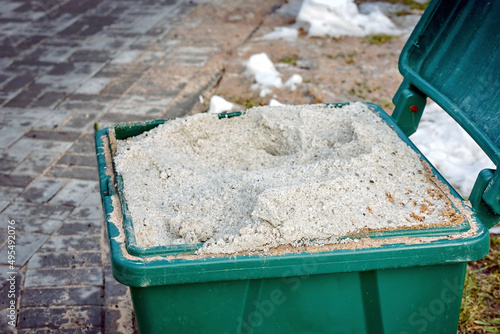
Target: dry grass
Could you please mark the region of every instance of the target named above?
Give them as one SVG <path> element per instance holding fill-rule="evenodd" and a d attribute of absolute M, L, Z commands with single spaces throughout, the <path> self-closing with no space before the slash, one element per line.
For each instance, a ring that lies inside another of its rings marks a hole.
<path fill-rule="evenodd" d="M 459 326 L 460 333 L 500 333 L 500 236 L 496 235 L 491 235 L 491 249 L 487 256 L 481 260 L 469 263 L 465 282 Z"/>

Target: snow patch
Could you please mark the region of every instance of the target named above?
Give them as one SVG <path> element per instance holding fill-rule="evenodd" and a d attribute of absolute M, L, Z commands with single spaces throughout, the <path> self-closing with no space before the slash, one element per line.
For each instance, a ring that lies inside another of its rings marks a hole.
<path fill-rule="evenodd" d="M 289 87 L 293 92 L 297 87 L 298 85 L 302 83 L 303 79 L 299 74 L 295 74 L 290 77 L 284 85 L 280 74 L 276 69 L 272 61 L 266 53 L 258 53 L 260 54 L 255 54 L 250 57 L 246 65 L 247 71 L 254 76 L 256 83 L 251 87 L 254 89 L 260 89 L 259 97 L 264 97 L 272 92 L 272 88 L 281 88 L 284 86 Z"/>
<path fill-rule="evenodd" d="M 252 88 L 261 88 L 260 97 L 264 97 L 272 91 L 272 88 L 280 88 L 283 84 L 280 73 L 276 70 L 275 66 L 266 53 L 258 53 L 260 54 L 255 54 L 250 57 L 247 63 L 247 69 L 250 73 L 254 75 L 256 83 Z"/>
<path fill-rule="evenodd" d="M 402 33 L 387 16 L 382 13 L 378 6 L 374 6 L 366 7 L 364 13 L 360 13 L 356 4 L 351 0 L 305 0 L 297 17 L 297 21 L 300 26 L 307 30 L 310 37 L 331 37 L 338 38 L 344 36 L 363 36 L 371 34 L 388 34 L 392 35 Z"/>
<path fill-rule="evenodd" d="M 210 99 L 210 106 L 208 112 L 209 113 L 214 113 L 216 114 L 224 112 L 231 111 L 235 106 L 235 104 L 230 102 L 219 96 L 215 95 Z"/>
<path fill-rule="evenodd" d="M 258 39 L 263 40 L 272 40 L 281 39 L 291 41 L 295 40 L 298 36 L 298 29 L 294 27 L 274 27 L 274 31 L 263 36 Z"/>
<path fill-rule="evenodd" d="M 273 98 L 269 101 L 269 106 L 284 106 L 286 105 Z"/>
<path fill-rule="evenodd" d="M 285 82 L 284 86 L 290 88 L 290 90 L 295 91 L 298 85 L 299 85 L 303 82 L 303 78 L 301 75 L 297 74 L 294 74 Z"/>

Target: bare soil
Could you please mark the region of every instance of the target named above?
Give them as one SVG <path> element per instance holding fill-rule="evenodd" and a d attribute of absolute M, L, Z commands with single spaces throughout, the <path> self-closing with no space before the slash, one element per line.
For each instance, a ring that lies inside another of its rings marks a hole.
<path fill-rule="evenodd" d="M 292 41 L 284 40 L 261 40 L 262 36 L 273 31 L 273 27 L 282 26 L 289 26 L 295 23 L 294 1 L 290 1 L 270 15 L 267 15 L 258 29 L 251 35 L 246 43 L 234 49 L 227 49 L 225 55 L 224 72 L 217 86 L 203 94 L 203 101 L 191 112 L 191 114 L 207 111 L 211 96 L 219 95 L 232 102 L 239 104 L 244 108 L 268 104 L 270 99 L 274 98 L 285 104 L 303 104 L 354 101 L 364 101 L 378 103 L 389 115 L 393 110 L 392 98 L 403 79 L 398 70 L 398 57 L 407 39 L 408 34 L 379 39 L 360 37 L 346 37 L 338 39 L 328 38 L 309 38 L 306 31 L 300 30 L 298 39 Z M 261 98 L 258 90 L 252 89 L 253 77 L 245 73 L 245 63 L 252 54 L 266 52 L 282 75 L 283 82 L 296 73 L 301 75 L 305 81 L 294 92 L 287 88 L 274 89 L 273 93 Z M 415 10 L 405 11 L 409 20 L 397 16 L 398 22 L 414 22 L 417 14 L 422 12 Z"/>

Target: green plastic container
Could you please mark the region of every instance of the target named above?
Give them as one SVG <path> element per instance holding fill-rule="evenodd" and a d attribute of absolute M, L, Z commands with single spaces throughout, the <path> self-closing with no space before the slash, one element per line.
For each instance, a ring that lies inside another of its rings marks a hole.
<path fill-rule="evenodd" d="M 191 253 L 197 245 L 164 246 L 144 249 L 137 246 L 126 203 L 120 192 L 122 180 L 114 171 L 113 160 L 117 140 L 135 136 L 164 122 L 158 121 L 122 124 L 100 130 L 95 136 L 103 206 L 108 232 L 114 278 L 130 287 L 139 333 L 422 333 L 456 333 L 467 261 L 481 259 L 489 250 L 489 228 L 498 222 L 499 173 L 489 170 L 481 171 L 471 196 L 473 214 L 469 220 L 458 226 L 378 233 L 369 235 L 374 239 L 405 237 L 414 243 L 399 243 L 364 249 L 262 256 L 255 255 L 196 259 L 167 259 L 168 255 Z M 427 95 L 439 104 L 468 131 L 496 164 L 500 163 L 499 80 L 499 30 L 497 24 L 500 13 L 500 1 L 435 1 L 430 4 L 402 52 L 399 66 L 405 78 L 395 97 L 396 110 L 392 119 L 377 105 L 369 104 L 370 108 L 394 129 L 401 139 L 418 152 L 407 136 L 416 131 Z M 450 190 L 452 197 L 462 199 L 433 168 L 433 172 Z M 432 241 L 427 238 L 453 236 Z"/>

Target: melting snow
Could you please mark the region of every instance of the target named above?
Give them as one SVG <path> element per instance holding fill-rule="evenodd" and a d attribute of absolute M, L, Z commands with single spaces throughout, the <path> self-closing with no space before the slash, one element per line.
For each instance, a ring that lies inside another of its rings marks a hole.
<path fill-rule="evenodd" d="M 231 111 L 235 106 L 236 105 L 232 103 L 219 96 L 215 95 L 211 97 L 210 102 L 210 106 L 208 112 L 209 113 L 215 113 L 217 114 L 223 112 Z"/>
<path fill-rule="evenodd" d="M 372 34 L 400 34 L 401 32 L 388 17 L 384 15 L 378 6 L 374 6 L 368 7 L 364 13 L 360 13 L 356 4 L 351 0 L 305 0 L 297 17 L 297 21 L 299 25 L 307 30 L 309 36 L 316 37 L 324 37 L 361 36 Z"/>

